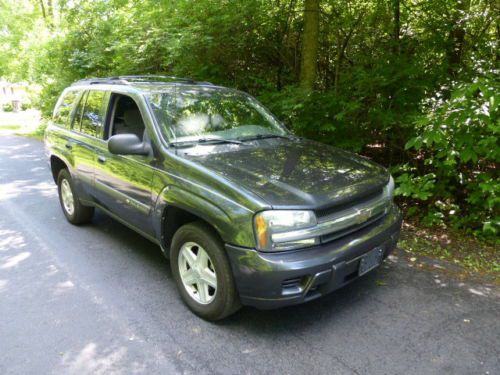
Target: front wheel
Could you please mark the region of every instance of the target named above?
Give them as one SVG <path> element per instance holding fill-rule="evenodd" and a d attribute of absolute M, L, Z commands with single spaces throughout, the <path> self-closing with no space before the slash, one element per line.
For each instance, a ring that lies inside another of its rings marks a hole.
<path fill-rule="evenodd" d="M 205 319 L 214 321 L 222 319 L 238 310 L 240 306 L 239 298 L 236 290 L 230 265 L 220 240 L 212 229 L 202 223 L 197 222 L 184 225 L 178 229 L 174 236 L 172 241 L 170 261 L 173 276 L 183 300 L 194 313 Z"/>
<path fill-rule="evenodd" d="M 60 171 L 58 178 L 58 190 L 60 203 L 64 214 L 69 222 L 76 225 L 87 223 L 92 219 L 94 212 L 94 208 L 92 207 L 82 205 L 77 194 L 70 174 L 66 168 Z"/>

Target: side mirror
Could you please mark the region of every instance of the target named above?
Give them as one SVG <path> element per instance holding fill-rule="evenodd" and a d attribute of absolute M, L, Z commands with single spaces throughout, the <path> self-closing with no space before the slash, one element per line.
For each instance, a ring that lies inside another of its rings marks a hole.
<path fill-rule="evenodd" d="M 120 134 L 112 136 L 108 139 L 108 149 L 112 154 L 125 155 L 148 155 L 150 152 L 150 146 L 148 143 L 141 141 L 137 135 L 133 134 Z"/>

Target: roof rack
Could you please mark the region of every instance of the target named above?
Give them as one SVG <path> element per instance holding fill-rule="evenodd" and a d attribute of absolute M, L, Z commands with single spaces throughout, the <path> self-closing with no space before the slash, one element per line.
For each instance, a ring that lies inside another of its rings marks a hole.
<path fill-rule="evenodd" d="M 134 83 L 181 83 L 196 84 L 213 85 L 209 82 L 201 82 L 186 78 L 182 78 L 173 76 L 153 75 L 128 75 L 126 76 L 117 76 L 102 78 L 89 78 L 80 80 L 72 84 L 72 86 L 78 85 L 91 84 L 124 84 L 126 85 Z"/>

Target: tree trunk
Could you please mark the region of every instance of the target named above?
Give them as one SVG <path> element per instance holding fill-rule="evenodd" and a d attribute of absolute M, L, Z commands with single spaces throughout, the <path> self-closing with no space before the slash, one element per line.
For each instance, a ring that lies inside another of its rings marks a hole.
<path fill-rule="evenodd" d="M 449 35 L 448 64 L 448 71 L 451 76 L 454 77 L 461 64 L 462 58 L 463 48 L 465 37 L 465 31 L 462 27 L 458 26 L 454 26 Z"/>
<path fill-rule="evenodd" d="M 346 36 L 342 44 L 339 48 L 337 54 L 335 62 L 335 66 L 334 85 L 334 89 L 335 93 L 338 93 L 338 89 L 340 74 L 340 69 L 343 61 L 345 50 L 347 47 L 349 40 L 350 36 Z"/>
<path fill-rule="evenodd" d="M 361 12 L 349 31 L 345 36 L 341 45 L 339 48 L 336 59 L 335 65 L 334 88 L 336 94 L 338 91 L 339 80 L 342 63 L 345 57 L 345 52 L 352 36 L 353 36 L 354 32 L 358 26 L 364 16 L 364 12 L 365 11 Z"/>
<path fill-rule="evenodd" d="M 277 47 L 278 49 L 277 54 L 278 54 L 276 82 L 276 87 L 279 92 L 282 88 L 282 75 L 284 68 L 285 61 L 284 60 L 285 43 L 288 37 L 289 28 L 292 21 L 293 14 L 296 0 L 290 0 L 287 10 L 285 5 L 283 7 L 285 13 L 286 11 L 286 18 L 284 24 L 280 26 L 280 32 L 276 33 L 277 41 Z M 277 1 L 277 7 L 280 7 L 280 1 Z"/>
<path fill-rule="evenodd" d="M 393 0 L 394 23 L 393 27 L 393 31 L 394 49 L 395 54 L 399 54 L 400 50 L 400 0 Z"/>
<path fill-rule="evenodd" d="M 52 0 L 47 0 L 47 10 L 48 16 L 53 17 L 53 11 Z"/>
<path fill-rule="evenodd" d="M 41 9 L 44 20 L 46 20 L 46 13 L 44 4 L 43 0 L 39 0 L 39 2 Z"/>
<path fill-rule="evenodd" d="M 319 42 L 319 0 L 304 0 L 304 25 L 302 41 L 302 60 L 300 76 L 300 86 L 307 90 L 312 90 L 316 81 L 317 71 L 317 61 Z"/>
<path fill-rule="evenodd" d="M 461 65 L 466 33 L 464 28 L 466 20 L 462 19 L 463 15 L 469 8 L 470 4 L 470 0 L 460 0 L 458 4 L 448 37 L 448 48 L 447 52 L 448 72 L 450 76 L 456 78 L 457 72 Z"/>
<path fill-rule="evenodd" d="M 47 0 L 47 4 L 45 6 L 44 0 L 39 0 L 39 4 L 41 9 L 43 18 L 46 24 L 49 29 L 52 29 L 54 24 L 53 21 L 54 21 L 53 8 L 52 0 Z"/>
<path fill-rule="evenodd" d="M 392 22 L 391 45 L 392 57 L 392 69 L 394 73 L 402 63 L 399 61 L 400 51 L 400 35 L 401 31 L 400 10 L 400 0 L 391 0 L 392 8 L 392 13 L 393 17 Z M 388 161 L 390 166 L 393 162 L 395 157 L 395 152 L 399 152 L 399 149 L 393 144 L 398 144 L 398 134 L 394 132 L 389 132 L 385 131 L 380 134 L 380 141 L 383 145 L 384 143 L 385 157 Z M 388 92 L 389 99 L 386 110 L 389 111 L 399 113 L 397 106 L 398 101 L 396 100 L 400 86 L 397 81 L 392 80 L 391 84 L 388 87 Z M 397 129 L 401 126 L 398 119 L 400 117 L 396 116 L 394 121 L 395 128 Z"/>

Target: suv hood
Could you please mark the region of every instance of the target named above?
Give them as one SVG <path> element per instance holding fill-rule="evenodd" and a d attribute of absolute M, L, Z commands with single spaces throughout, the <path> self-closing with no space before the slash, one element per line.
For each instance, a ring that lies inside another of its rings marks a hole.
<path fill-rule="evenodd" d="M 247 145 L 235 145 L 231 144 L 212 146 L 200 145 L 184 153 L 184 157 L 200 164 L 215 173 L 259 196 L 273 207 L 292 208 L 323 208 L 343 204 L 373 193 L 384 187 L 389 179 L 389 174 L 384 168 L 360 156 L 340 150 L 324 144 L 303 139 L 286 139 L 274 138 L 252 142 Z"/>

